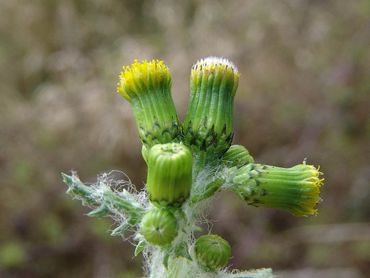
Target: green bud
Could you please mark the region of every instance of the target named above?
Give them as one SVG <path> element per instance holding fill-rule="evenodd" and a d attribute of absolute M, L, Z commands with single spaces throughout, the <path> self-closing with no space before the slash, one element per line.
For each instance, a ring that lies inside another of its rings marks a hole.
<path fill-rule="evenodd" d="M 222 160 L 231 167 L 233 166 L 240 167 L 250 163 L 251 163 L 255 162 L 253 158 L 245 147 L 241 145 L 232 145 L 223 156 Z"/>
<path fill-rule="evenodd" d="M 171 95 L 171 76 L 168 68 L 163 61 L 157 60 L 153 60 L 149 62 L 145 60 L 140 63 L 136 60 L 132 65 L 123 67 L 117 89 L 117 92 L 127 100 L 131 104 L 138 127 L 139 131 L 139 135 L 143 143 L 149 147 L 155 144 L 162 143 L 166 143 L 177 140 L 180 134 L 180 127 L 175 107 Z"/>
<path fill-rule="evenodd" d="M 233 185 L 231 189 L 236 192 L 239 196 L 249 204 L 258 207 L 262 207 L 279 208 L 284 209 L 297 216 L 305 216 L 317 214 L 316 206 L 320 200 L 320 188 L 323 183 L 323 179 L 320 179 L 321 172 L 312 165 L 300 164 L 290 168 L 284 168 L 272 166 L 256 164 L 249 164 L 239 169 L 233 179 Z"/>
<path fill-rule="evenodd" d="M 140 225 L 140 232 L 144 237 L 146 241 L 154 245 L 163 246 L 171 243 L 177 234 L 177 221 L 174 215 L 169 209 L 165 208 L 154 208 L 146 213 L 143 218 Z"/>
<path fill-rule="evenodd" d="M 190 150 L 184 145 L 180 143 L 169 143 L 167 144 L 158 144 L 154 146 L 149 150 L 148 159 L 147 191 L 152 202 L 162 205 L 171 205 L 176 206 L 180 205 L 189 197 L 192 181 L 192 155 Z"/>
<path fill-rule="evenodd" d="M 190 91 L 190 104 L 183 124 L 185 141 L 194 148 L 217 156 L 225 152 L 231 144 L 233 136 L 233 103 L 236 90 L 238 86 L 239 74 L 236 67 L 232 63 L 225 59 L 216 57 L 208 57 L 197 62 L 192 68 L 191 72 Z"/>
<path fill-rule="evenodd" d="M 217 235 L 203 235 L 196 240 L 194 249 L 196 257 L 198 263 L 205 271 L 214 272 L 226 266 L 231 256 L 231 248 L 228 242 L 221 237 Z"/>

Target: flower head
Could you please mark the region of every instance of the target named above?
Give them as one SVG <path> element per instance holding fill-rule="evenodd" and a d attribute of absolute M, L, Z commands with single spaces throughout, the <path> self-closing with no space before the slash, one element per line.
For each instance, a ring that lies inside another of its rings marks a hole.
<path fill-rule="evenodd" d="M 312 165 L 300 164 L 290 168 L 286 168 L 256 164 L 248 164 L 238 170 L 233 180 L 234 186 L 232 189 L 244 200 L 250 205 L 257 206 L 284 209 L 297 216 L 305 216 L 317 214 L 316 206 L 320 201 L 320 188 L 323 183 L 323 179 L 319 177 L 322 173 Z"/>
<path fill-rule="evenodd" d="M 151 91 L 165 90 L 169 90 L 171 86 L 171 76 L 168 68 L 162 60 L 153 60 L 149 61 L 145 60 L 141 63 L 137 60 L 130 66 L 123 66 L 123 69 L 119 77 L 119 82 L 117 86 L 117 92 L 129 101 L 133 98 L 145 93 L 151 93 Z"/>
<path fill-rule="evenodd" d="M 117 92 L 127 100 L 131 104 L 139 131 L 140 137 L 145 146 L 150 146 L 159 143 L 165 143 L 173 141 L 177 141 L 180 135 L 180 127 L 177 114 L 171 95 L 171 76 L 168 68 L 162 60 L 157 60 L 138 62 L 136 59 L 131 66 L 124 66 L 119 78 L 119 82 L 117 88 Z"/>
<path fill-rule="evenodd" d="M 156 245 L 163 246 L 172 242 L 172 240 L 176 237 L 177 233 L 177 222 L 176 218 L 170 210 L 166 208 L 153 208 L 145 214 L 140 224 L 140 232 L 149 243 Z"/>
<path fill-rule="evenodd" d="M 198 264 L 206 271 L 213 272 L 226 266 L 231 256 L 231 248 L 229 244 L 226 240 L 221 237 L 217 235 L 210 234 L 208 235 L 204 235 L 198 238 L 195 243 L 194 249 Z"/>
<path fill-rule="evenodd" d="M 191 72 L 190 91 L 191 89 L 190 103 L 184 123 L 184 133 L 185 141 L 189 143 L 192 147 L 218 156 L 225 152 L 231 144 L 233 133 L 233 100 L 238 86 L 239 74 L 235 65 L 226 59 L 215 57 L 209 57 L 200 60 L 193 65 Z"/>
<path fill-rule="evenodd" d="M 220 57 L 211 56 L 203 59 L 198 60 L 193 66 L 191 72 L 191 83 L 194 85 L 199 85 L 196 83 L 200 81 L 198 78 L 204 75 L 216 74 L 220 74 L 217 78 L 226 78 L 230 82 L 229 87 L 231 95 L 235 95 L 238 85 L 239 77 L 240 75 L 236 66 L 230 61 L 224 58 Z"/>
<path fill-rule="evenodd" d="M 164 205 L 170 205 L 177 206 L 182 204 L 190 195 L 192 180 L 192 153 L 186 146 L 180 143 L 170 143 L 166 144 L 158 144 L 153 146 L 149 151 L 147 160 L 148 166 L 147 189 L 151 201 L 157 204 Z"/>

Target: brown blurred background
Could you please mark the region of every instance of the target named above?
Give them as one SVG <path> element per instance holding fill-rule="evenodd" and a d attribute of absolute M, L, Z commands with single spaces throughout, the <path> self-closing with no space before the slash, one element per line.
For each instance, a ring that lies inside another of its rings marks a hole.
<path fill-rule="evenodd" d="M 133 258 L 133 246 L 117 237 L 108 236 L 113 224 L 110 219 L 93 219 L 86 216 L 88 210 L 65 194 L 66 187 L 61 182 L 60 172 L 76 169 L 84 181 L 94 181 L 97 174 L 114 169 L 124 170 L 140 189 L 145 181 L 145 167 L 140 155 L 140 146 L 130 109 L 127 103 L 114 92 L 120 68 L 136 59 L 161 58 L 168 64 L 173 76 L 173 94 L 181 119 L 186 113 L 190 67 L 199 58 L 211 55 L 225 56 L 235 62 L 242 74 L 235 105 L 235 142 L 245 145 L 260 163 L 292 167 L 307 157 L 308 163 L 320 164 L 326 180 L 322 193 L 319 216 L 310 218 L 296 218 L 282 211 L 247 207 L 233 194 L 222 193 L 210 209 L 211 218 L 215 220 L 212 229 L 229 240 L 233 247 L 232 265 L 236 268 L 272 267 L 280 277 L 369 277 L 370 267 L 370 48 L 370 2 L 366 0 L 342 1 L 282 0 L 193 1 L 43 0 L 0 0 L 0 277 L 140 277 L 142 257 Z"/>

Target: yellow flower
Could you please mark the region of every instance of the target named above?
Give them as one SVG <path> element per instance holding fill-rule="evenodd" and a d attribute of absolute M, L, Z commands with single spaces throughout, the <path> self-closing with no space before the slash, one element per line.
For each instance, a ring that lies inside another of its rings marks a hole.
<path fill-rule="evenodd" d="M 124 66 L 119 78 L 119 82 L 117 88 L 117 92 L 127 100 L 129 101 L 133 110 L 139 132 L 139 135 L 144 145 L 149 147 L 159 143 L 167 143 L 173 141 L 177 141 L 180 134 L 180 127 L 176 110 L 171 95 L 171 76 L 168 67 L 160 60 L 155 60 L 139 62 L 136 59 L 131 66 Z"/>
<path fill-rule="evenodd" d="M 168 68 L 162 60 L 152 60 L 149 62 L 146 60 L 140 63 L 137 59 L 131 66 L 123 66 L 123 69 L 119 77 L 119 82 L 117 86 L 117 92 L 129 101 L 136 96 L 153 91 L 159 91 L 164 89 L 169 90 L 171 86 L 171 76 Z"/>

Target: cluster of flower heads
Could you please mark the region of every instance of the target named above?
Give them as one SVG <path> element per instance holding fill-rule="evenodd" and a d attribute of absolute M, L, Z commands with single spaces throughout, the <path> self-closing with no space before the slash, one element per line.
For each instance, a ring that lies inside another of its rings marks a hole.
<path fill-rule="evenodd" d="M 149 203 L 144 205 L 137 201 L 126 191 L 122 194 L 105 186 L 103 190 L 85 186 L 76 177 L 64 175 L 64 180 L 69 186 L 69 192 L 78 196 L 89 205 L 97 207 L 91 215 L 98 216 L 112 212 L 125 214 L 129 225 L 137 227 L 136 238 L 139 242 L 135 254 L 140 252 L 147 247 L 153 246 L 160 249 L 149 249 L 152 255 L 158 250 L 166 268 L 169 258 L 184 257 L 196 265 L 205 272 L 216 272 L 225 267 L 231 255 L 231 247 L 226 240 L 217 235 L 207 234 L 199 237 L 194 241 L 197 218 L 202 202 L 215 195 L 217 191 L 228 190 L 234 192 L 248 204 L 253 206 L 285 209 L 298 217 L 317 214 L 316 204 L 320 201 L 320 188 L 323 183 L 319 169 L 305 163 L 288 168 L 277 167 L 255 163 L 253 158 L 245 147 L 238 145 L 232 145 L 233 133 L 233 116 L 234 98 L 239 82 L 239 73 L 235 65 L 225 58 L 209 57 L 196 62 L 191 70 L 190 81 L 190 101 L 184 121 L 180 123 L 171 94 L 171 76 L 168 67 L 160 60 L 135 62 L 130 66 L 124 66 L 119 78 L 117 92 L 129 102 L 132 108 L 142 143 L 142 155 L 148 166 L 146 189 Z M 123 224 L 116 229 L 119 233 L 127 226 Z"/>
<path fill-rule="evenodd" d="M 135 61 L 130 67 L 124 66 L 116 91 L 131 103 L 143 145 L 143 156 L 148 165 L 147 189 L 151 201 L 155 206 L 154 211 L 149 211 L 142 221 L 142 233 L 148 242 L 160 245 L 169 243 L 177 236 L 174 232 L 177 228 L 176 219 L 168 207 L 180 207 L 193 192 L 191 200 L 199 201 L 212 195 L 223 186 L 232 190 L 250 205 L 283 208 L 298 216 L 316 214 L 315 206 L 319 201 L 319 188 L 322 183 L 319 171 L 311 165 L 301 164 L 288 169 L 264 165 L 255 164 L 249 153 L 244 147 L 237 145 L 231 146 L 233 135 L 233 103 L 239 80 L 239 73 L 235 65 L 225 58 L 209 57 L 200 60 L 192 67 L 190 79 L 190 102 L 184 122 L 180 124 L 171 95 L 171 75 L 163 61 L 157 60 L 139 62 Z M 195 192 L 199 195 L 197 188 L 192 188 L 192 184 L 196 185 L 196 178 L 202 167 L 219 163 L 229 166 L 226 176 L 218 184 L 213 178 L 196 199 Z M 212 241 L 225 240 L 212 236 Z M 229 244 L 219 244 L 228 250 Z M 228 263 L 223 260 L 220 267 Z M 202 237 L 202 246 L 206 239 Z M 204 248 L 208 254 L 209 248 Z M 220 246 L 217 250 L 224 250 Z"/>

